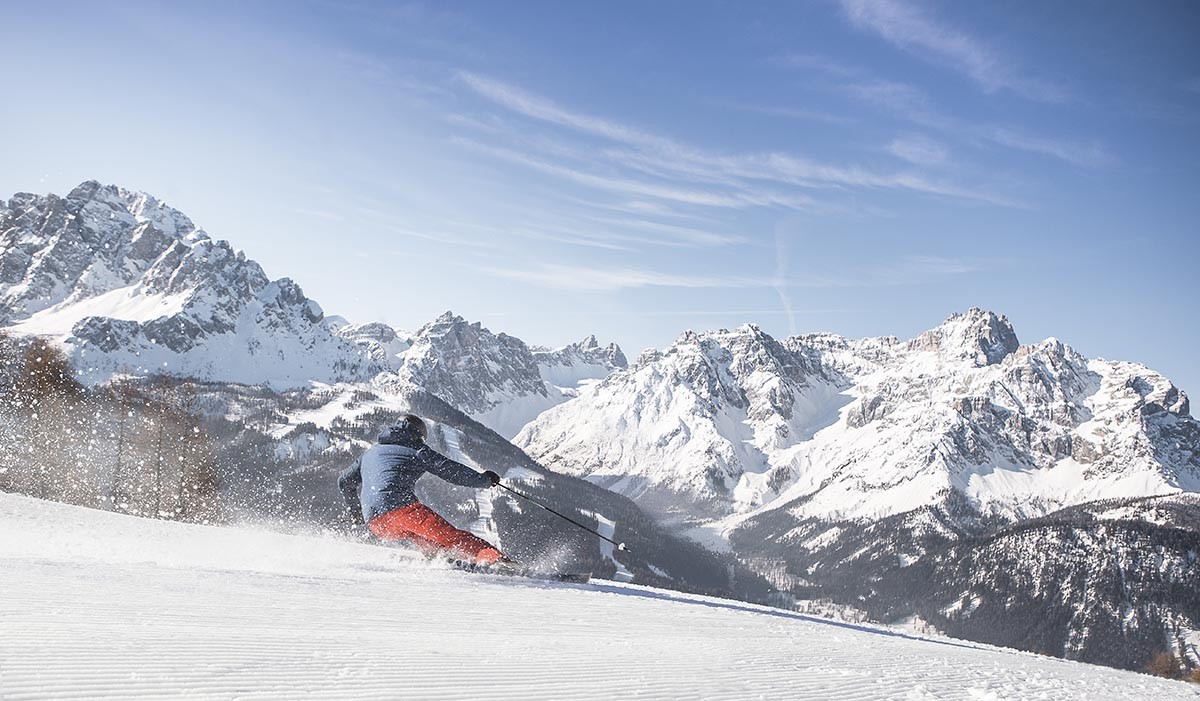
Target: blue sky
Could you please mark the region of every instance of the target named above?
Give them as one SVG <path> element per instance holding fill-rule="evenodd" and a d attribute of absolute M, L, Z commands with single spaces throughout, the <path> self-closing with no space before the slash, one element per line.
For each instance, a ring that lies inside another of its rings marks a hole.
<path fill-rule="evenodd" d="M 372 3 L 368 2 L 142 3 L 22 3 L 7 8 L 0 28 L 2 192 L 64 192 L 88 177 L 152 192 L 262 263 L 270 276 L 291 276 L 329 312 L 413 329 L 447 308 L 533 343 L 559 345 L 591 333 L 622 344 L 632 358 L 642 347 L 666 345 L 681 332 L 756 322 L 775 335 L 823 330 L 852 335 L 913 335 L 972 305 L 1007 313 L 1025 343 L 1055 335 L 1088 355 L 1142 361 L 1198 393 L 1197 267 L 1200 262 L 1200 7 L 1194 3 L 844 2 Z"/>

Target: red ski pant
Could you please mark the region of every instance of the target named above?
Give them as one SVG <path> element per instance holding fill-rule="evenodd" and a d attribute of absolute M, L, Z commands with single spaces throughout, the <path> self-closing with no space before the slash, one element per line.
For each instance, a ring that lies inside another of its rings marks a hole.
<path fill-rule="evenodd" d="M 376 537 L 386 540 L 411 540 L 427 554 L 449 550 L 451 554 L 482 564 L 492 563 L 504 557 L 502 553 L 485 541 L 470 533 L 456 528 L 436 513 L 418 501 L 406 506 L 382 514 L 370 520 L 368 527 Z"/>

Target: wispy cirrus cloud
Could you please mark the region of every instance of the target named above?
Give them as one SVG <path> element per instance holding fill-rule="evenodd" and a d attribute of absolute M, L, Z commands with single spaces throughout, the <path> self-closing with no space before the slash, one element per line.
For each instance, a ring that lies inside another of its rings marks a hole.
<path fill-rule="evenodd" d="M 569 264 L 544 264 L 529 268 L 484 266 L 477 269 L 483 273 L 544 288 L 581 292 L 607 292 L 654 287 L 696 289 L 772 289 L 777 295 L 785 312 L 792 307 L 789 289 L 888 287 L 918 284 L 942 277 L 974 273 L 984 269 L 988 262 L 937 256 L 905 256 L 885 263 L 852 270 L 819 275 L 790 270 L 788 247 L 785 237 L 776 236 L 775 269 L 771 275 L 700 275 L 680 274 L 638 267 L 605 267 Z"/>
<path fill-rule="evenodd" d="M 567 109 L 548 99 L 493 79 L 467 72 L 460 72 L 459 79 L 480 96 L 518 114 L 623 145 L 623 149 L 589 149 L 591 170 L 530 155 L 526 152 L 476 143 L 477 147 L 497 156 L 592 187 L 637 196 L 657 198 L 694 205 L 731 208 L 768 207 L 803 209 L 819 204 L 812 196 L 795 191 L 820 189 L 838 191 L 850 188 L 891 189 L 1011 207 L 1023 206 L 1011 198 L 980 188 L 941 182 L 911 171 L 879 171 L 860 166 L 822 163 L 796 154 L 775 151 L 723 154 L 696 148 L 636 127 Z M 650 177 L 639 179 L 613 173 L 632 169 Z M 598 158 L 610 172 L 595 173 Z"/>
<path fill-rule="evenodd" d="M 917 165 L 938 165 L 946 162 L 948 157 L 947 150 L 943 145 L 924 136 L 914 135 L 894 139 L 888 146 L 887 150 L 896 157 Z"/>
<path fill-rule="evenodd" d="M 901 0 L 841 0 L 842 7 L 852 24 L 862 29 L 873 32 L 899 48 L 912 52 L 947 68 L 964 73 L 989 93 L 1008 90 L 1027 98 L 1045 102 L 1065 102 L 1071 97 L 1064 88 L 1020 73 L 1014 68 L 1014 60 L 1003 56 L 981 39 L 939 21 L 923 10 Z"/>
<path fill-rule="evenodd" d="M 896 81 L 873 79 L 844 83 L 840 86 L 842 90 L 856 99 L 882 107 L 916 121 L 933 122 L 944 124 L 948 121 L 941 117 L 929 107 L 928 100 L 924 92 L 912 85 Z"/>
<path fill-rule="evenodd" d="M 650 231 L 665 237 L 683 242 L 709 246 L 717 246 L 746 243 L 745 237 L 736 235 L 720 233 L 703 229 L 643 219 L 631 218 L 614 219 L 610 218 L 597 218 L 601 224 L 625 230 L 632 229 Z"/>
<path fill-rule="evenodd" d="M 1012 149 L 1052 157 L 1076 166 L 1094 168 L 1109 165 L 1115 160 L 1102 144 L 1078 140 L 1029 134 L 1010 126 L 968 123 L 942 113 L 934 108 L 925 92 L 911 84 L 872 77 L 862 69 L 817 56 L 804 56 L 799 58 L 793 57 L 789 64 L 819 71 L 833 77 L 846 79 L 838 82 L 837 89 L 861 101 L 875 105 L 919 125 L 979 142 L 986 142 Z M 916 153 L 901 139 L 889 145 L 888 151 L 915 164 L 928 165 L 939 162 L 914 160 L 908 156 L 932 155 Z"/>
<path fill-rule="evenodd" d="M 993 124 L 967 122 L 940 112 L 931 106 L 929 98 L 923 91 L 909 84 L 883 80 L 872 80 L 864 82 L 844 84 L 841 89 L 851 96 L 884 109 L 915 124 L 979 144 L 985 143 L 1056 159 L 1077 167 L 1098 168 L 1112 165 L 1116 160 L 1104 145 L 1096 141 L 1083 141 L 1076 139 L 1030 134 L 1015 127 Z M 888 148 L 897 156 L 895 149 Z"/>
<path fill-rule="evenodd" d="M 280 207 L 284 211 L 311 219 L 317 219 L 330 222 L 341 222 L 345 221 L 345 216 L 337 212 L 323 209 L 319 209 L 298 207 Z"/>
<path fill-rule="evenodd" d="M 500 277 L 558 290 L 588 292 L 606 292 L 653 287 L 693 288 L 731 288 L 764 287 L 766 282 L 757 278 L 689 275 L 674 274 L 655 270 L 627 267 L 605 268 L 561 264 L 547 264 L 530 269 L 502 268 L 495 267 L 483 268 L 484 272 Z"/>
<path fill-rule="evenodd" d="M 903 272 L 907 274 L 919 275 L 923 274 L 934 275 L 955 275 L 971 273 L 979 271 L 983 265 L 978 261 L 939 256 L 919 255 L 907 256 L 904 260 Z"/>
<path fill-rule="evenodd" d="M 1048 138 L 1025 134 L 1006 128 L 991 128 L 985 130 L 981 135 L 992 142 L 1014 149 L 1050 156 L 1074 165 L 1087 168 L 1096 168 L 1108 165 L 1114 160 L 1111 155 L 1100 143 Z"/>
<path fill-rule="evenodd" d="M 842 78 L 854 78 L 859 77 L 864 73 L 859 67 L 838 61 L 826 56 L 815 54 L 790 53 L 770 60 L 773 64 L 789 68 L 813 71 L 826 75 Z"/>
<path fill-rule="evenodd" d="M 720 106 L 746 113 L 750 113 L 785 119 L 836 125 L 849 125 L 861 123 L 859 118 L 829 112 L 798 107 L 788 107 L 772 105 L 729 102 L 722 102 Z"/>
<path fill-rule="evenodd" d="M 677 147 L 674 142 L 616 122 L 568 110 L 543 97 L 530 93 L 508 84 L 466 71 L 460 71 L 457 76 L 475 92 L 499 104 L 524 115 L 625 143 L 650 145 L 662 148 L 673 149 Z"/>
<path fill-rule="evenodd" d="M 741 208 L 769 204 L 768 200 L 761 195 L 720 192 L 670 184 L 652 182 L 626 177 L 593 173 L 562 164 L 534 157 L 511 149 L 486 145 L 472 140 L 459 138 L 457 142 L 493 156 L 590 187 L 625 195 L 656 198 L 691 205 L 726 208 Z"/>

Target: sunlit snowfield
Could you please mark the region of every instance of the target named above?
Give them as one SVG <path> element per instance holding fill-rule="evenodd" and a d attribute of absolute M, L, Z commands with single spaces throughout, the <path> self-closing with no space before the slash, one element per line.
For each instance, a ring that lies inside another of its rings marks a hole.
<path fill-rule="evenodd" d="M 0 494 L 0 699 L 59 698 L 394 699 L 481 698 L 916 699 L 1196 698 L 1195 687 L 1137 674 L 946 639 L 917 637 L 900 631 L 828 621 L 736 602 L 600 581 L 587 585 L 552 584 L 463 573 L 428 564 L 406 552 L 319 538 L 151 521 Z"/>

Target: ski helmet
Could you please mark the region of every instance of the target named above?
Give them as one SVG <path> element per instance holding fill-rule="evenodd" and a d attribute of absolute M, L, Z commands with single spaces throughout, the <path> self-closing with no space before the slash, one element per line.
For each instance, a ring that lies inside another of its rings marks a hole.
<path fill-rule="evenodd" d="M 395 424 L 385 428 L 379 433 L 379 443 L 402 444 L 416 440 L 425 441 L 428 435 L 427 425 L 420 417 L 410 414 L 404 416 Z"/>
<path fill-rule="evenodd" d="M 412 414 L 408 414 L 401 418 L 400 425 L 419 433 L 423 441 L 428 438 L 428 428 L 424 420 L 417 416 Z"/>

